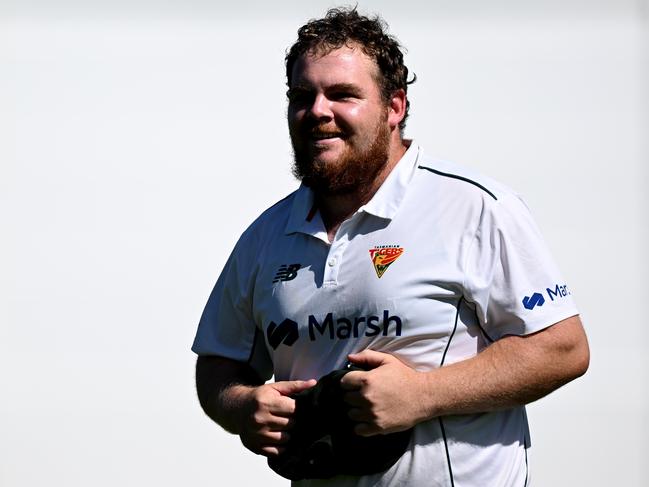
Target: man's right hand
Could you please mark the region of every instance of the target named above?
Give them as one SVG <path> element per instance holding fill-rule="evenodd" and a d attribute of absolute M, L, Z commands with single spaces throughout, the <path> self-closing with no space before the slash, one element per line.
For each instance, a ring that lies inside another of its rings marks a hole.
<path fill-rule="evenodd" d="M 317 381 L 313 379 L 306 381 L 282 381 L 266 384 L 247 363 L 217 356 L 199 356 L 196 365 L 196 383 L 198 396 L 201 406 L 209 417 L 231 433 L 239 435 L 244 445 L 254 453 L 274 457 L 283 451 L 282 445 L 289 441 L 288 432 L 292 426 L 296 402 L 289 396 L 298 393 L 315 385 Z"/>
<path fill-rule="evenodd" d="M 242 443 L 252 452 L 269 457 L 279 455 L 283 450 L 283 446 L 289 439 L 289 431 L 293 425 L 293 417 L 295 410 L 295 400 L 289 396 L 314 386 L 317 380 L 312 379 L 308 381 L 283 381 L 256 386 L 232 385 L 226 393 L 232 402 L 240 404 L 239 415 L 239 433 Z"/>

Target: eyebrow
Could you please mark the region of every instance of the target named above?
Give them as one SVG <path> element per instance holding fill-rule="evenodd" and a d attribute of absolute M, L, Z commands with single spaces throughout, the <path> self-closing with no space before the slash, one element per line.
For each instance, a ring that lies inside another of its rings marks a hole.
<path fill-rule="evenodd" d="M 303 93 L 313 91 L 306 85 L 296 85 L 294 86 L 289 88 L 286 93 L 288 95 L 301 92 Z"/>
<path fill-rule="evenodd" d="M 348 83 L 338 83 L 327 87 L 327 91 L 348 91 L 356 93 L 360 92 L 360 88 L 356 85 Z"/>
<path fill-rule="evenodd" d="M 347 91 L 356 94 L 360 94 L 361 90 L 359 86 L 354 84 L 348 83 L 337 83 L 326 87 L 325 92 L 338 91 Z M 311 85 L 299 83 L 292 87 L 287 90 L 287 95 L 290 95 L 292 93 L 308 93 L 314 91 Z"/>

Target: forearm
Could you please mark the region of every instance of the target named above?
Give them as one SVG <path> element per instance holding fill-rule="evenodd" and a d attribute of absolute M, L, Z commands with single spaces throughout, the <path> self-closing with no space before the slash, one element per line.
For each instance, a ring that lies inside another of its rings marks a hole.
<path fill-rule="evenodd" d="M 255 387 L 263 383 L 253 371 L 243 364 L 227 359 L 219 357 L 199 357 L 196 366 L 196 387 L 201 406 L 207 415 L 226 430 L 235 434 L 240 434 L 243 422 L 242 418 L 250 401 L 250 397 Z"/>
<path fill-rule="evenodd" d="M 288 440 L 288 434 L 295 409 L 295 402 L 290 396 L 315 385 L 316 381 L 281 381 L 266 385 L 248 364 L 219 357 L 199 357 L 196 370 L 196 383 L 200 403 L 207 415 L 229 432 L 239 435 L 243 444 L 254 453 L 270 456 L 279 454 Z"/>
<path fill-rule="evenodd" d="M 584 373 L 588 367 L 589 357 L 588 346 L 579 317 L 572 317 L 536 334 L 528 336 L 509 336 L 495 342 L 475 357 L 431 371 L 422 377 L 424 416 L 428 418 L 451 414 L 463 414 L 498 410 L 529 403 L 542 397 Z"/>

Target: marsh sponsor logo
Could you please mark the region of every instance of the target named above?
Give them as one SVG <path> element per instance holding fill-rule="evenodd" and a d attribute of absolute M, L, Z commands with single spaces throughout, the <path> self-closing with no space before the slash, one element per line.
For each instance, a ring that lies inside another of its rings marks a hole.
<path fill-rule="evenodd" d="M 550 301 L 554 301 L 565 297 L 571 295 L 567 285 L 556 284 L 554 288 L 546 287 L 545 293 Z M 535 292 L 530 296 L 525 296 L 522 300 L 523 305 L 526 309 L 531 310 L 538 306 L 540 307 L 544 305 L 547 299 L 540 292 Z"/>
<path fill-rule="evenodd" d="M 541 294 L 535 292 L 532 296 L 525 296 L 522 301 L 525 308 L 531 310 L 536 306 L 543 306 L 545 300 Z"/>
<path fill-rule="evenodd" d="M 299 337 L 297 322 L 289 319 L 285 319 L 278 325 L 274 322 L 271 321 L 266 331 L 269 344 L 275 351 L 282 343 L 288 346 L 292 346 L 296 342 Z"/>
<path fill-rule="evenodd" d="M 382 318 L 375 315 L 359 316 L 351 318 L 345 317 L 336 318 L 332 313 L 328 313 L 322 320 L 318 320 L 315 316 L 310 315 L 308 321 L 308 328 L 311 341 L 315 340 L 317 336 L 326 336 L 333 340 L 335 338 L 340 339 L 357 338 L 361 336 L 371 337 L 380 335 L 385 336 L 401 336 L 402 330 L 402 320 L 397 316 L 391 316 L 389 310 L 383 310 Z"/>
<path fill-rule="evenodd" d="M 555 289 L 545 288 L 549 298 L 553 301 L 558 298 L 562 298 L 571 295 L 571 294 L 566 284 L 562 285 L 556 284 Z"/>
<path fill-rule="evenodd" d="M 350 317 L 338 317 L 331 312 L 319 317 L 308 315 L 307 322 L 308 340 L 314 341 L 320 338 L 342 340 L 361 337 L 388 336 L 402 336 L 402 321 L 399 316 L 390 314 L 389 310 L 383 310 L 382 315 L 365 315 Z M 300 337 L 298 323 L 288 318 L 282 321 L 279 325 L 271 321 L 266 331 L 269 345 L 276 350 L 281 345 L 292 346 Z"/>

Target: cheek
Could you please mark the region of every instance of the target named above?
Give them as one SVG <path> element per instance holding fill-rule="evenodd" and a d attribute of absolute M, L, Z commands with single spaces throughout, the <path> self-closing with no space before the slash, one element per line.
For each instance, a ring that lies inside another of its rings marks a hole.
<path fill-rule="evenodd" d="M 375 107 L 367 106 L 362 106 L 356 105 L 347 107 L 339 112 L 341 123 L 344 123 L 356 131 L 364 132 L 364 131 L 373 129 L 381 118 L 388 115 Z"/>
<path fill-rule="evenodd" d="M 337 110 L 335 114 L 335 121 L 336 125 L 347 132 L 359 132 L 359 126 L 362 126 L 363 114 L 363 110 L 358 107 L 351 107 Z"/>
<path fill-rule="evenodd" d="M 364 111 L 361 107 L 355 106 L 350 106 L 341 111 L 341 117 L 348 121 L 352 123 L 358 123 L 363 117 L 363 111 Z"/>
<path fill-rule="evenodd" d="M 298 129 L 302 122 L 304 118 L 304 110 L 289 110 L 287 113 L 287 119 L 289 131 L 292 133 Z"/>

